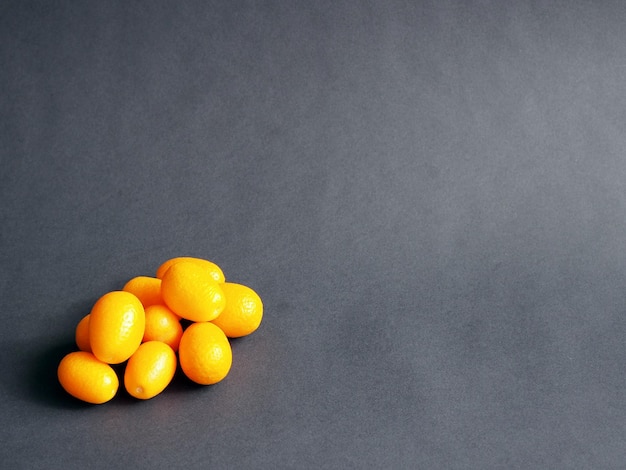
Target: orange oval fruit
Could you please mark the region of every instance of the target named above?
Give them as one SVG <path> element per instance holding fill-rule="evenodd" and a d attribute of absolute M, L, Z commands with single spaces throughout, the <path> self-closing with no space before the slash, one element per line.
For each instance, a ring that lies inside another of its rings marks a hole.
<path fill-rule="evenodd" d="M 179 343 L 183 333 L 183 329 L 179 317 L 166 306 L 161 304 L 148 306 L 145 310 L 145 328 L 142 342 L 155 341 L 160 341 L 165 343 L 169 346 L 176 352 L 178 349 Z"/>
<path fill-rule="evenodd" d="M 210 321 L 217 317 L 224 309 L 226 301 L 224 294 L 220 286 L 208 272 L 196 263 L 187 261 L 179 261 L 170 267 L 163 276 L 161 286 L 161 293 L 164 303 L 175 313 L 183 318 L 196 322 Z"/>
<path fill-rule="evenodd" d="M 112 291 L 102 296 L 94 305 L 91 311 L 89 325 L 89 336 L 92 352 L 98 359 L 109 364 L 117 364 L 125 361 L 137 350 L 143 338 L 145 326 L 145 311 L 140 301 L 135 295 L 125 291 Z"/>
<path fill-rule="evenodd" d="M 157 269 L 156 276 L 157 278 L 162 279 L 165 273 L 172 265 L 182 261 L 191 262 L 195 263 L 207 271 L 216 282 L 220 283 L 225 282 L 225 277 L 220 267 L 216 264 L 210 261 L 204 259 L 193 257 L 175 257 L 166 261 Z"/>
<path fill-rule="evenodd" d="M 199 384 L 208 385 L 217 383 L 226 377 L 232 365 L 232 351 L 227 337 L 219 327 L 209 322 L 192 323 L 184 332 L 179 345 L 179 361 L 184 374 L 193 381 Z"/>
<path fill-rule="evenodd" d="M 149 341 L 140 345 L 138 349 L 129 359 L 125 369 L 124 378 L 124 384 L 127 391 L 131 396 L 140 399 L 149 399 L 161 393 L 173 379 L 175 373 L 177 362 L 176 356 L 171 347 L 160 341 Z"/>
<path fill-rule="evenodd" d="M 260 297 L 254 290 L 247 286 L 235 283 L 224 282 L 221 287 L 226 298 L 226 306 L 220 315 L 211 322 L 217 325 L 230 338 L 240 337 L 248 335 L 255 331 L 260 325 L 263 315 L 263 305 Z"/>
<path fill-rule="evenodd" d="M 161 280 L 157 278 L 145 276 L 138 276 L 129 280 L 124 286 L 122 290 L 134 294 L 141 302 L 144 308 L 155 304 L 162 303 L 160 290 L 161 288 Z"/>
<path fill-rule="evenodd" d="M 90 314 L 85 315 L 77 325 L 75 332 L 75 340 L 79 350 L 84 351 L 91 352 L 90 340 L 89 337 L 89 326 Z"/>
<path fill-rule="evenodd" d="M 112 399 L 115 395 L 119 387 L 119 380 L 115 372 L 111 366 L 97 359 L 92 353 L 84 351 L 76 351 L 66 355 L 61 361 L 58 367 L 57 373 L 58 379 L 63 388 L 72 396 L 83 401 L 94 404 L 102 404 Z"/>

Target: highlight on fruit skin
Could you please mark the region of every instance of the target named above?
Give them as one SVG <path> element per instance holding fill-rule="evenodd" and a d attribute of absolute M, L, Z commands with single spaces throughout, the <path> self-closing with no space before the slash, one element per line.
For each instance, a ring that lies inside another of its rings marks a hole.
<path fill-rule="evenodd" d="M 76 351 L 68 354 L 61 360 L 57 369 L 57 375 L 59 382 L 66 392 L 72 396 L 82 401 L 93 404 L 102 404 L 111 400 L 117 393 L 119 386 L 119 380 L 112 367 L 96 358 L 91 352 L 81 351 Z"/>

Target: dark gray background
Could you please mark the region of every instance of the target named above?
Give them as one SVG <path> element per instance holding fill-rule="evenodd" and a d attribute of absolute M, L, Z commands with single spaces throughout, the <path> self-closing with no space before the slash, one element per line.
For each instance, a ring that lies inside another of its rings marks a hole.
<path fill-rule="evenodd" d="M 0 7 L 0 182 L 1 402 L 0 459 L 4 468 L 422 468 L 426 469 L 567 468 L 624 468 L 626 455 L 626 157 L 626 3 L 592 0 L 544 2 L 449 1 L 313 2 L 93 2 L 3 1 Z M 200 256 L 220 264 L 229 280 L 253 286 L 265 301 L 265 321 L 253 336 L 233 342 L 234 362 L 228 379 L 212 387 L 195 387 L 180 377 L 156 399 L 139 403 L 123 393 L 104 406 L 86 406 L 70 398 L 56 382 L 56 365 L 73 346 L 74 326 L 99 297 L 137 275 L 152 275 L 163 260 L 180 255 Z"/>

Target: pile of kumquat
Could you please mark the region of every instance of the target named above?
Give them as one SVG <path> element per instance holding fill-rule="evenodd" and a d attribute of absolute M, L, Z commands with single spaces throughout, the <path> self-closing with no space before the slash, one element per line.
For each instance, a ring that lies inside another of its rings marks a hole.
<path fill-rule="evenodd" d="M 123 385 L 130 396 L 140 399 L 150 399 L 161 393 L 171 382 L 179 364 L 185 376 L 194 382 L 205 385 L 215 384 L 226 377 L 232 366 L 232 352 L 229 339 L 249 335 L 259 327 L 263 316 L 263 304 L 258 294 L 248 286 L 226 281 L 222 269 L 211 261 L 192 257 L 178 257 L 167 260 L 157 269 L 155 277 L 139 276 L 129 280 L 121 290 L 106 293 L 96 301 L 90 313 L 81 319 L 77 325 L 75 335 L 78 350 L 67 354 L 60 362 L 57 373 L 60 384 L 73 397 L 89 403 L 102 404 L 112 399 L 118 391 L 121 380 L 112 365 L 123 365 Z"/>

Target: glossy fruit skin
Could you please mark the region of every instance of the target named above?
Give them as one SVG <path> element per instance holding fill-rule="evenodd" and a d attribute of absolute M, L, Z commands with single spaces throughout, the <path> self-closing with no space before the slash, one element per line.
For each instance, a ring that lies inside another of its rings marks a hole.
<path fill-rule="evenodd" d="M 140 345 L 136 352 L 130 357 L 126 366 L 124 374 L 124 382 L 125 388 L 130 395 L 136 398 L 146 400 L 154 397 L 162 392 L 169 384 L 172 380 L 174 376 L 177 364 L 176 355 L 170 346 L 160 341 L 149 341 Z"/>
<path fill-rule="evenodd" d="M 218 383 L 226 377 L 232 365 L 232 351 L 227 337 L 219 327 L 209 322 L 199 322 L 191 324 L 184 332 L 179 347 L 179 361 L 184 374 L 190 379 L 198 384 L 207 385 Z"/>
<path fill-rule="evenodd" d="M 157 278 L 145 276 L 138 276 L 129 280 L 124 286 L 122 290 L 134 294 L 141 302 L 144 307 L 145 308 L 151 305 L 158 304 L 162 302 L 160 290 L 161 288 L 161 280 Z"/>
<path fill-rule="evenodd" d="M 109 364 L 118 364 L 127 360 L 137 349 L 141 343 L 145 328 L 145 311 L 139 299 L 134 295 L 125 291 L 112 291 L 102 296 L 94 305 L 90 313 L 89 331 L 90 343 L 93 354 L 100 360 Z"/>
<path fill-rule="evenodd" d="M 226 301 L 224 294 L 218 283 L 200 266 L 193 262 L 181 261 L 172 265 L 163 275 L 161 287 L 161 293 L 164 303 L 175 313 L 185 319 L 195 322 L 201 322 L 213 320 L 223 311 Z"/>
<path fill-rule="evenodd" d="M 145 310 L 145 328 L 142 342 L 153 341 L 160 341 L 165 343 L 169 346 L 176 352 L 178 349 L 179 343 L 183 333 L 183 329 L 178 316 L 165 305 L 160 304 L 148 306 Z"/>
<path fill-rule="evenodd" d="M 77 325 L 75 332 L 75 340 L 79 350 L 84 351 L 91 352 L 91 349 L 89 336 L 89 332 L 90 314 L 86 314 L 80 321 Z"/>
<path fill-rule="evenodd" d="M 176 257 L 168 260 L 161 264 L 157 270 L 156 275 L 157 278 L 162 279 L 166 271 L 173 265 L 181 261 L 192 262 L 206 270 L 216 282 L 220 283 L 225 282 L 225 277 L 221 268 L 213 262 L 204 259 L 193 257 Z"/>
<path fill-rule="evenodd" d="M 263 314 L 263 304 L 260 297 L 254 290 L 247 286 L 235 283 L 224 282 L 221 286 L 226 298 L 226 306 L 220 315 L 211 322 L 220 327 L 227 337 L 232 338 L 240 337 L 248 335 L 255 331 L 259 326 L 262 320 Z"/>
<path fill-rule="evenodd" d="M 57 372 L 58 379 L 63 388 L 71 395 L 76 398 L 83 401 L 94 404 L 102 404 L 112 399 L 115 395 L 119 387 L 119 380 L 115 372 L 111 366 L 97 359 L 92 353 L 84 351 L 76 351 L 66 355 L 61 361 L 58 367 Z"/>

